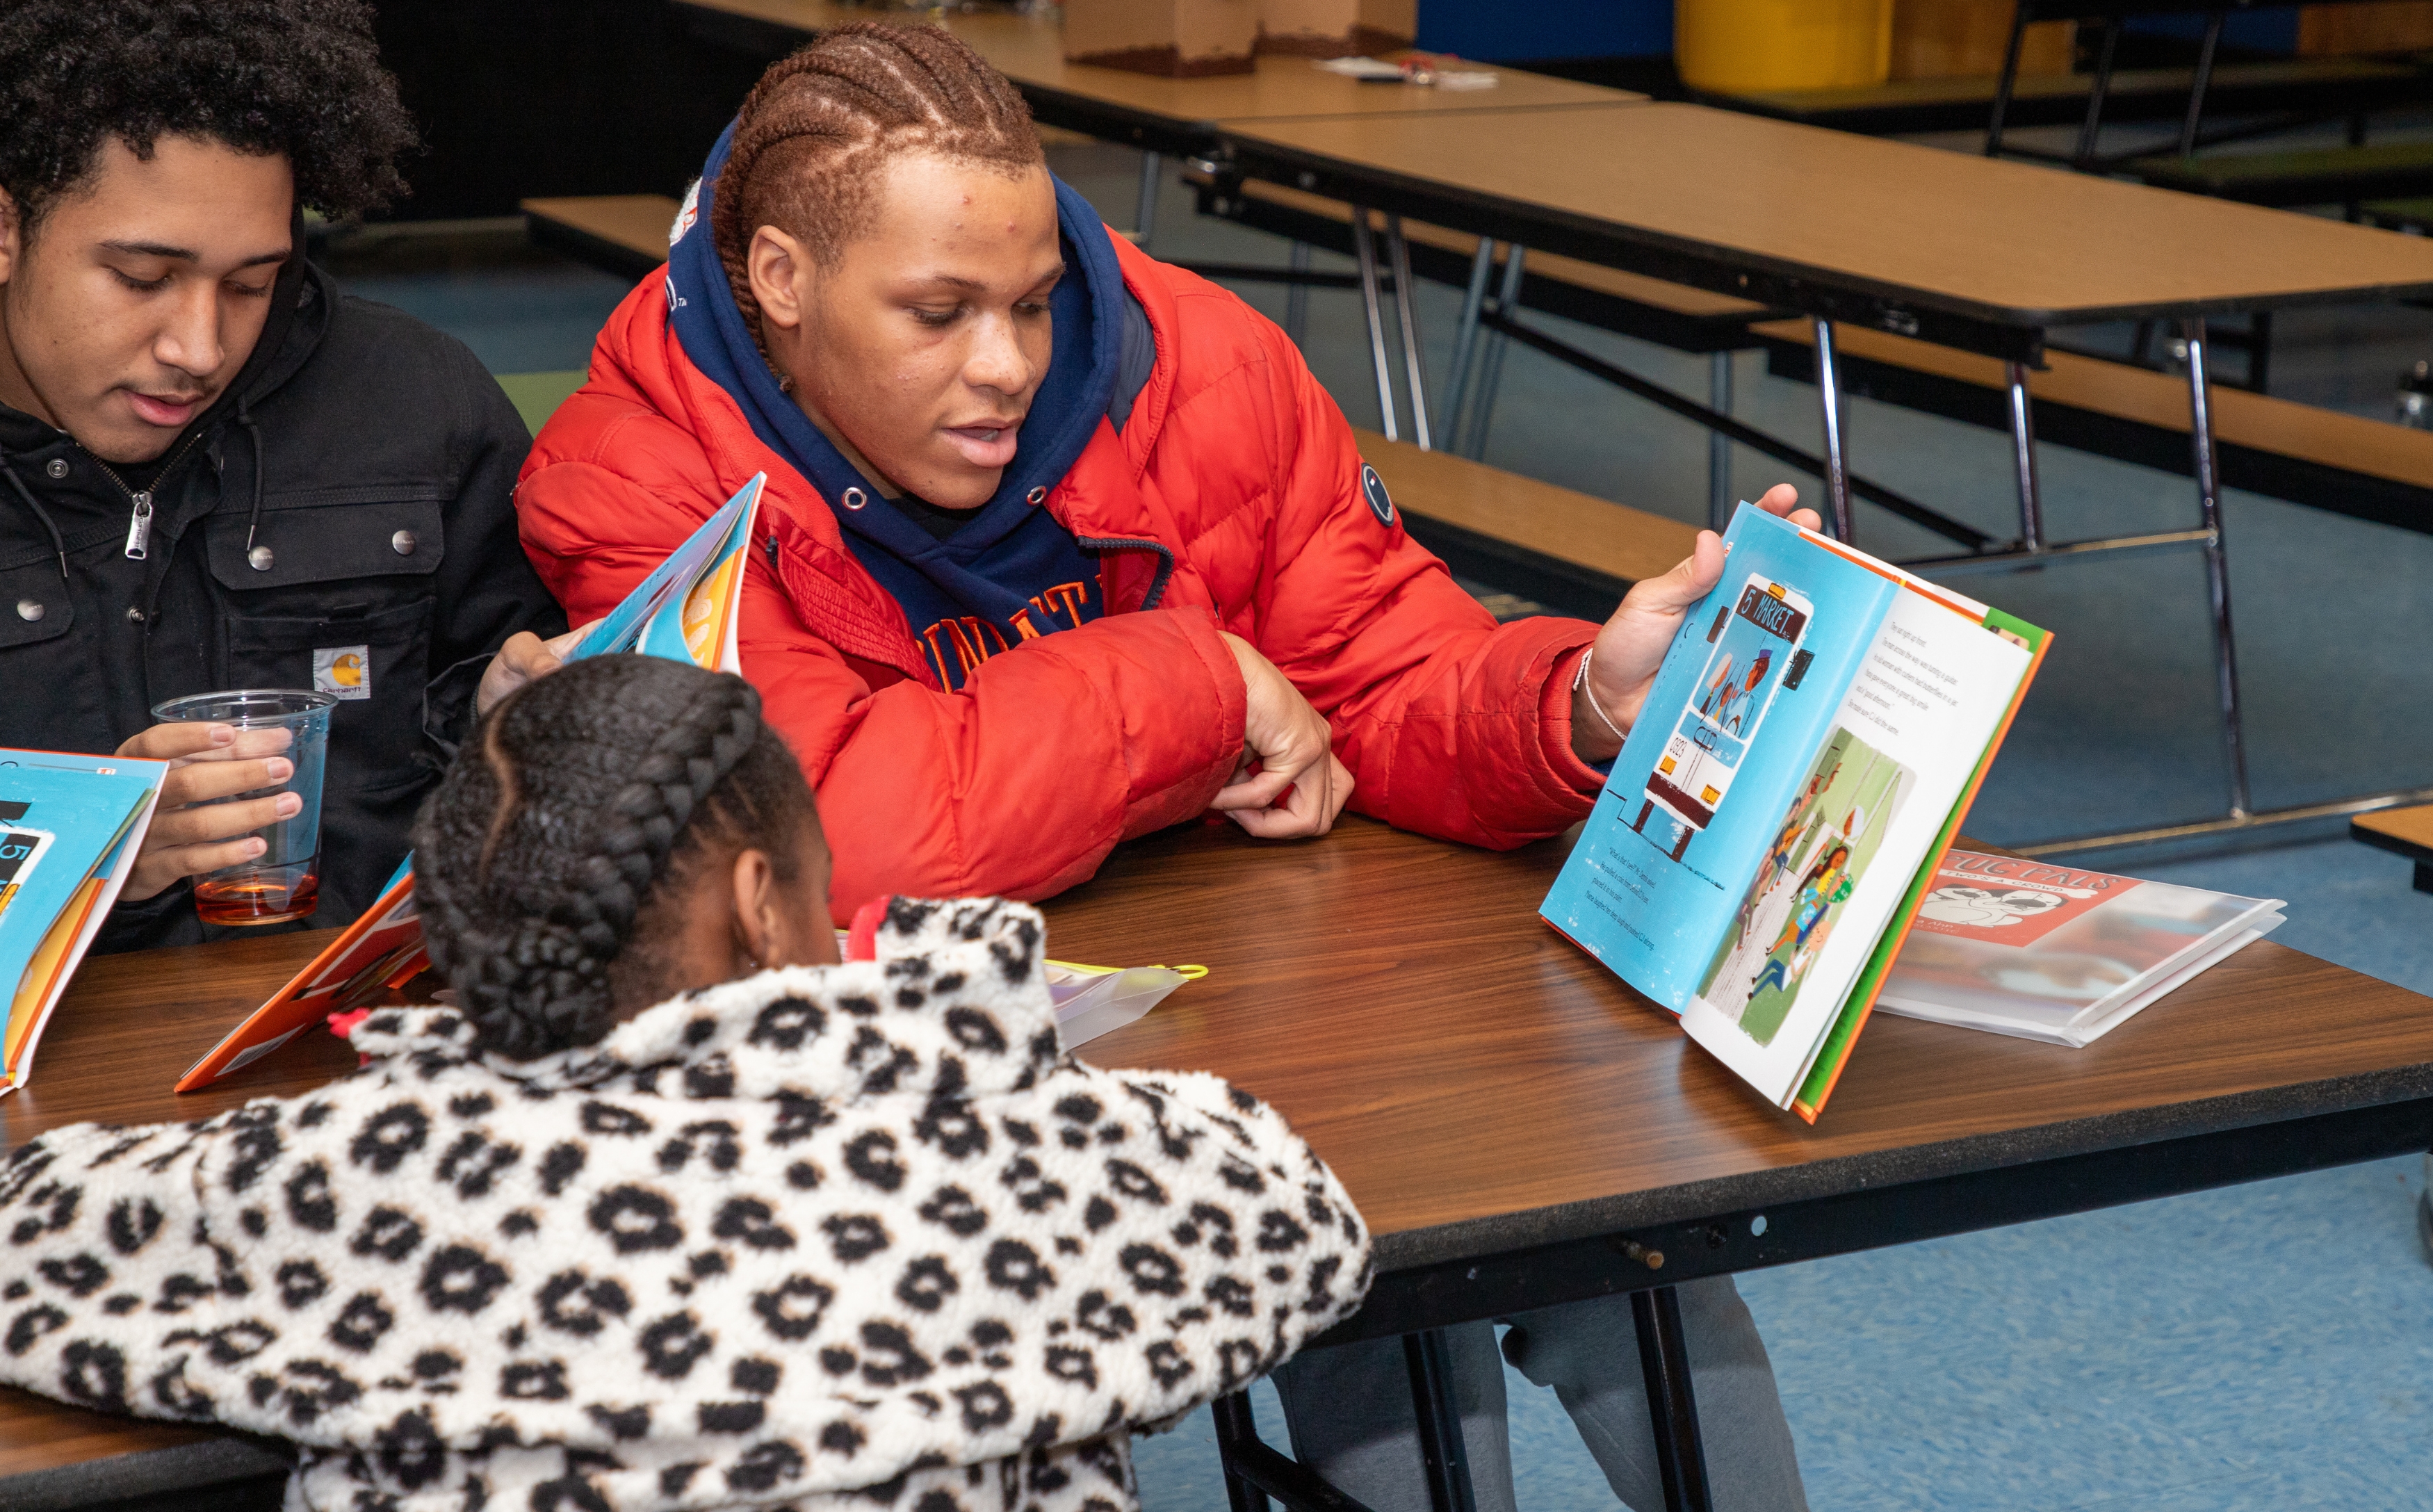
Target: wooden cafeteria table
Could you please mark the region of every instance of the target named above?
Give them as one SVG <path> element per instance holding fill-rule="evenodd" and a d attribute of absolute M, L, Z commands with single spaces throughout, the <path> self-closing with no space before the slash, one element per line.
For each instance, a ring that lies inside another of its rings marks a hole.
<path fill-rule="evenodd" d="M 1052 18 L 997 13 L 946 14 L 938 20 L 1013 81 L 1043 123 L 1168 154 L 1195 154 L 1216 145 L 1219 122 L 1343 116 L 1360 117 L 1604 107 L 1641 102 L 1647 96 L 1543 75 L 1495 67 L 1498 83 L 1489 89 L 1457 91 L 1408 84 L 1363 82 L 1317 68 L 1309 57 L 1260 57 L 1252 73 L 1176 78 L 1064 60 L 1062 27 Z M 885 20 L 911 24 L 932 19 L 924 12 L 884 12 L 821 0 L 672 0 L 696 35 L 775 59 L 821 31 L 855 21 Z"/>
<path fill-rule="evenodd" d="M 1517 1310 L 2426 1148 L 2433 1141 L 2433 1001 L 2267 942 L 2251 946 L 2085 1049 L 2072 1050 L 1892 1017 L 1874 1020 L 1817 1127 L 1761 1102 L 1655 1009 L 1537 920 L 1534 910 L 1566 852 L 1561 840 L 1502 855 L 1435 842 L 1351 818 L 1324 841 L 1261 845 L 1224 826 L 1186 826 L 1120 847 L 1096 880 L 1046 905 L 1056 952 L 1072 960 L 1205 962 L 1212 974 L 1084 1053 L 1101 1065 L 1213 1069 L 1276 1104 L 1341 1175 L 1377 1236 L 1378 1282 L 1338 1337 L 1401 1334 Z M 173 1079 L 327 937 L 304 934 L 89 961 L 53 1022 L 29 1089 L 0 1100 L 0 1147 L 66 1121 L 193 1119 L 258 1096 L 299 1094 L 351 1066 L 340 1041 L 310 1033 L 205 1093 L 175 1097 Z M 197 1430 L 111 1419 L 0 1390 L 0 1505 L 52 1505 L 70 1483 L 193 1485 L 207 1454 L 237 1453 Z M 1222 1416 L 1233 1471 L 1288 1487 L 1295 1468 L 1248 1437 L 1235 1398 Z"/>
<path fill-rule="evenodd" d="M 1826 515 L 1839 536 L 1852 534 L 1833 324 L 1846 322 L 2004 359 L 2021 520 L 2015 547 L 1913 566 L 1941 570 L 2007 569 L 2117 551 L 2197 546 L 2205 557 L 2230 798 L 2226 816 L 2175 834 L 2298 815 L 2254 813 L 2237 682 L 2204 339 L 2207 315 L 2433 296 L 2433 242 L 2335 221 L 1695 106 L 1654 102 L 1624 110 L 1226 123 L 1226 171 L 1476 234 L 1483 248 L 1455 349 L 1466 352 L 1484 288 L 1488 239 L 1512 242 L 1506 286 L 1518 287 L 1519 247 L 1550 251 L 1797 312 L 1812 320 L 1825 443 Z M 2119 320 L 2178 321 L 2188 345 L 2191 446 L 2200 526 L 2161 535 L 2056 543 L 2045 537 L 2027 376 L 2051 329 Z M 2135 836 L 2103 836 L 2081 843 L 2117 843 Z M 1383 384 L 1383 346 L 1371 340 Z"/>

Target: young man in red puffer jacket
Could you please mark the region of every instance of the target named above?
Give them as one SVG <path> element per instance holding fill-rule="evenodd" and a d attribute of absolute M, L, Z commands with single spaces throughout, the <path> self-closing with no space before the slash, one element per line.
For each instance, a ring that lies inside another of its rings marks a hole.
<path fill-rule="evenodd" d="M 1323 833 L 1343 805 L 1419 833 L 1502 848 L 1555 834 L 1585 815 L 1680 612 L 1720 571 L 1718 547 L 1639 590 L 1608 626 L 1544 617 L 1498 627 L 1403 526 L 1342 416 L 1283 332 L 1226 291 L 1137 252 L 1046 172 L 1027 112 L 1010 86 L 942 31 L 893 28 L 825 42 L 772 70 L 711 156 L 665 271 L 635 290 L 601 334 L 587 382 L 541 431 L 517 493 L 526 551 L 576 623 L 604 612 L 755 472 L 769 475 L 739 639 L 741 665 L 813 780 L 837 838 L 839 916 L 878 894 L 1047 896 L 1088 878 L 1115 842 L 1217 808 L 1264 838 Z"/>

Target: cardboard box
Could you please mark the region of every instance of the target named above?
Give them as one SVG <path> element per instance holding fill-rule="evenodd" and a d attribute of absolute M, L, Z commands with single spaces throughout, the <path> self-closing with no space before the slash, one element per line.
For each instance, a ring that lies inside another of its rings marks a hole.
<path fill-rule="evenodd" d="M 2301 9 L 2298 52 L 2303 57 L 2398 53 L 2433 47 L 2433 5 L 2421 0 L 2392 0 L 2389 3 L 2309 6 Z"/>
<path fill-rule="evenodd" d="M 1384 53 L 1411 46 L 1416 31 L 1416 0 L 1261 0 L 1257 48 L 1260 53 L 1325 58 Z"/>
<path fill-rule="evenodd" d="M 2012 5 L 1974 0 L 1896 0 L 1888 77 L 1897 80 L 1995 76 L 2001 70 L 2015 9 Z M 2020 73 L 2025 76 L 2070 73 L 2074 47 L 2074 23 L 2063 21 L 2030 25 L 2023 40 Z"/>
<path fill-rule="evenodd" d="M 1261 17 L 1262 0 L 1064 0 L 1063 52 L 1068 60 L 1177 77 L 1252 72 Z"/>

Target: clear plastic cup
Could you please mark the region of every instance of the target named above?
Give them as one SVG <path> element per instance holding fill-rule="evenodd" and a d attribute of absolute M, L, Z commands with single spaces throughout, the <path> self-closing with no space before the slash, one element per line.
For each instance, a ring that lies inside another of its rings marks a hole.
<path fill-rule="evenodd" d="M 151 711 L 158 722 L 225 723 L 235 727 L 237 739 L 227 748 L 195 759 L 252 759 L 283 755 L 294 764 L 289 781 L 211 802 L 237 802 L 294 791 L 302 801 L 298 813 L 253 832 L 265 841 L 265 851 L 253 860 L 196 876 L 193 884 L 197 912 L 205 924 L 245 926 L 281 923 L 311 916 L 317 906 L 319 822 L 329 727 L 334 696 L 292 688 L 206 692 L 162 703 Z"/>

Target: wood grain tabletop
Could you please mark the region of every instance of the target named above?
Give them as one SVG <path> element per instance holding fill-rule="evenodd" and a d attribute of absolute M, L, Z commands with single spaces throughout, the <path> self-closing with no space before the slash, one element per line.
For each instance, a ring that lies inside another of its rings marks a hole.
<path fill-rule="evenodd" d="M 2127 1143 L 2402 1096 L 2399 1084 L 2433 1072 L 2433 1001 L 2267 942 L 2251 946 L 2087 1048 L 2073 1050 L 1893 1017 L 1874 1018 L 1817 1127 L 1775 1110 L 1684 1039 L 1671 1020 L 1537 920 L 1535 910 L 1566 849 L 1559 839 L 1501 854 L 1436 842 L 1348 817 L 1330 838 L 1263 844 L 1226 825 L 1186 825 L 1120 847 L 1094 881 L 1045 905 L 1058 958 L 1105 964 L 1206 964 L 1211 974 L 1083 1053 L 1100 1065 L 1212 1069 L 1277 1105 L 1340 1174 L 1389 1255 L 1531 1211 L 1584 1211 L 1619 1197 L 1819 1172 L 1856 1184 L 1881 1183 L 1888 1158 L 1922 1176 L 2021 1157 L 2000 1142 L 2032 1130 L 2054 1153 Z M 299 1094 L 352 1068 L 353 1054 L 334 1037 L 311 1031 L 205 1093 L 174 1096 L 175 1078 L 329 937 L 294 934 L 87 962 L 51 1025 L 28 1089 L 0 1099 L 0 1147 L 71 1120 L 151 1121 L 201 1117 L 253 1096 Z M 0 1474 L 161 1446 L 184 1431 L 109 1421 L 0 1390 Z"/>
<path fill-rule="evenodd" d="M 1504 234 L 1527 242 L 1531 219 L 1553 219 L 1655 246 L 1722 254 L 1757 271 L 1817 278 L 2021 326 L 2069 325 L 2148 310 L 2223 311 L 2433 292 L 2433 241 L 2292 212 L 2241 205 L 2084 175 L 1683 104 L 1658 103 L 1610 110 L 1228 123 L 1228 140 L 1347 166 L 1384 181 L 1430 186 L 1464 196 Z"/>
<path fill-rule="evenodd" d="M 2396 843 L 2391 847 L 2405 854 L 2417 854 L 2420 859 L 2433 856 L 2433 804 L 2379 810 L 2356 815 L 2351 820 L 2354 827 Z"/>

